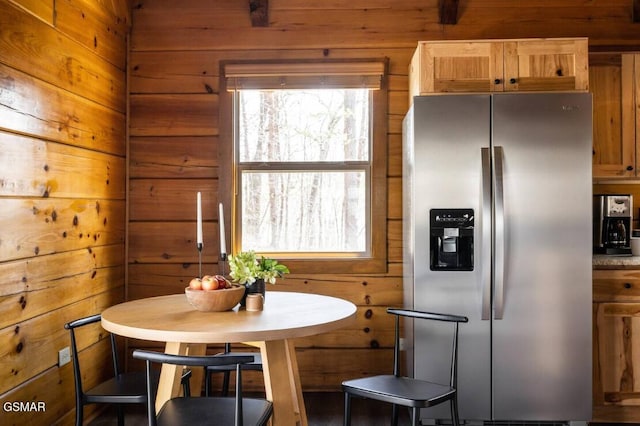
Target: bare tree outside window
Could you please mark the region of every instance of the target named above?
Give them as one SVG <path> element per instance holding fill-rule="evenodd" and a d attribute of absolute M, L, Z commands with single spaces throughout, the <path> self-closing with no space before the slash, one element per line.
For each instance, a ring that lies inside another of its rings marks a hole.
<path fill-rule="evenodd" d="M 367 89 L 238 90 L 238 132 L 237 137 L 241 214 L 241 243 L 243 248 L 266 252 L 299 252 L 368 255 L 371 229 L 368 208 L 370 203 L 371 149 L 371 92 Z"/>

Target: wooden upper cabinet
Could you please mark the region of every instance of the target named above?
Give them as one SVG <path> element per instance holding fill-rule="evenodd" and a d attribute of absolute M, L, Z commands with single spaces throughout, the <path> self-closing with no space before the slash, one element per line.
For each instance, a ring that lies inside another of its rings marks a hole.
<path fill-rule="evenodd" d="M 637 142 L 640 138 L 636 137 L 636 129 L 640 127 L 640 92 L 639 85 L 634 83 L 640 81 L 640 54 L 626 53 L 604 53 L 589 55 L 589 67 L 590 89 L 593 96 L 593 178 L 634 178 L 640 175 L 637 170 Z"/>
<path fill-rule="evenodd" d="M 576 39 L 549 39 L 504 41 L 504 71 L 505 79 L 504 83 L 505 91 L 588 91 L 589 87 L 588 60 L 588 41 L 585 37 Z"/>
<path fill-rule="evenodd" d="M 420 42 L 411 62 L 410 69 L 410 92 L 411 96 L 435 93 L 450 92 L 488 92 L 502 89 L 503 73 L 503 44 L 491 41 L 483 42 L 444 42 Z"/>
<path fill-rule="evenodd" d="M 587 91 L 589 86 L 588 63 L 588 42 L 586 38 L 572 38 L 570 39 L 545 39 L 453 41 L 420 42 L 410 64 L 410 97 L 427 94 L 516 91 Z"/>

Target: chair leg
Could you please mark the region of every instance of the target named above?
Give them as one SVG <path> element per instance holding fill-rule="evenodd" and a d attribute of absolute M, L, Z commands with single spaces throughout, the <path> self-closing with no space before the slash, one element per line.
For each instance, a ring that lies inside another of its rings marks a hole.
<path fill-rule="evenodd" d="M 124 409 L 122 404 L 117 404 L 117 416 L 118 426 L 124 426 Z"/>
<path fill-rule="evenodd" d="M 451 412 L 452 424 L 455 426 L 460 426 L 459 417 L 457 399 L 457 393 L 451 400 L 450 402 Z"/>
<path fill-rule="evenodd" d="M 348 392 L 344 392 L 344 415 L 343 426 L 351 426 L 351 396 Z"/>
<path fill-rule="evenodd" d="M 205 395 L 206 397 L 210 397 L 211 395 L 211 378 L 212 374 L 206 369 L 205 370 Z"/>
<path fill-rule="evenodd" d="M 82 403 L 78 403 L 76 407 L 76 426 L 83 426 L 83 407 Z"/>
<path fill-rule="evenodd" d="M 396 404 L 392 404 L 392 426 L 397 426 L 398 424 L 398 418 L 399 414 L 398 411 L 398 407 Z"/>
<path fill-rule="evenodd" d="M 227 397 L 229 392 L 230 374 L 230 372 L 226 371 L 223 374 L 222 394 L 223 397 Z"/>
<path fill-rule="evenodd" d="M 413 407 L 412 410 L 412 426 L 420 426 L 420 408 L 416 407 Z"/>
<path fill-rule="evenodd" d="M 190 382 L 191 381 L 187 379 L 182 383 L 183 391 L 183 396 L 186 397 L 190 397 L 191 395 Z"/>

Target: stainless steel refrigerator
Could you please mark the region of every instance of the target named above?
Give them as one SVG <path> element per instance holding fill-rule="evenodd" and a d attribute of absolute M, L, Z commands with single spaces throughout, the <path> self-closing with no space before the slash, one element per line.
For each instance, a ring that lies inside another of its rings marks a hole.
<path fill-rule="evenodd" d="M 486 95 L 453 95 L 416 97 L 403 123 L 403 230 L 405 306 L 421 310 L 468 315 L 469 323 L 461 325 L 459 348 L 459 409 L 461 418 L 470 421 L 585 421 L 591 419 L 592 403 L 592 247 L 592 105 L 589 93 L 505 94 Z M 406 346 L 409 371 L 417 377 L 448 382 L 452 332 L 443 325 L 416 323 L 406 325 Z M 448 405 L 421 410 L 422 419 L 449 419 Z"/>

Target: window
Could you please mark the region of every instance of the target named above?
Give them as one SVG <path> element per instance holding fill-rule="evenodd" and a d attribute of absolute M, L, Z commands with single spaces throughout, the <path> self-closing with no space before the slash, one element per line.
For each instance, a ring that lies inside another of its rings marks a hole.
<path fill-rule="evenodd" d="M 331 272 L 383 272 L 386 267 L 386 93 L 383 89 L 385 63 L 380 61 L 289 63 L 257 63 L 225 64 L 224 72 L 228 100 L 223 109 L 230 109 L 233 128 L 229 131 L 232 148 L 226 157 L 233 166 L 230 170 L 234 196 L 233 251 L 253 249 L 259 253 L 283 259 L 296 271 L 327 271 L 325 262 L 331 262 Z"/>

